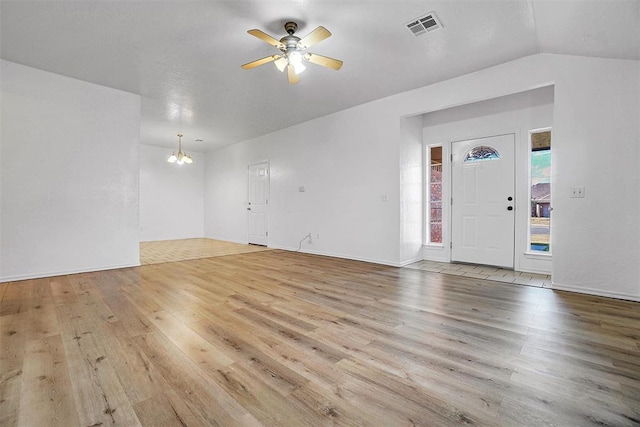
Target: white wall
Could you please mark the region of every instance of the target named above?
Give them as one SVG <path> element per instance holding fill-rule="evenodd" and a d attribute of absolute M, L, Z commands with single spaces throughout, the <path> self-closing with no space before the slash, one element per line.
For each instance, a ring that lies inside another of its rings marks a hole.
<path fill-rule="evenodd" d="M 424 115 L 424 131 L 423 140 L 425 144 L 442 144 L 447 159 L 449 155 L 451 142 L 510 133 L 515 135 L 516 182 L 515 261 L 515 269 L 519 271 L 528 271 L 546 273 L 552 273 L 551 257 L 543 255 L 529 255 L 527 245 L 528 220 L 530 211 L 528 194 L 529 188 L 529 130 L 553 126 L 553 86 L 542 88 L 430 113 Z M 426 259 L 450 261 L 450 229 L 448 220 L 450 215 L 450 205 L 445 203 L 443 207 L 443 241 L 446 245 L 424 247 L 424 254 Z M 451 197 L 450 186 L 450 163 L 445 161 L 443 173 L 443 200 L 447 200 Z M 556 137 L 552 134 L 552 147 Z"/>
<path fill-rule="evenodd" d="M 301 246 L 304 251 L 385 263 L 397 261 L 399 246 L 398 228 L 399 178 L 397 146 L 394 140 L 399 128 L 398 118 L 391 116 L 384 121 L 370 122 L 366 119 L 373 113 L 366 106 L 327 116 L 249 141 L 207 153 L 205 193 L 205 233 L 207 237 L 242 242 L 247 242 L 246 202 L 247 198 L 247 165 L 268 159 L 271 169 L 269 214 L 269 247 L 296 249 L 301 239 L 309 232 L 314 236 L 313 243 Z M 299 187 L 304 187 L 306 191 L 300 192 Z"/>
<path fill-rule="evenodd" d="M 0 281 L 137 265 L 139 261 L 138 223 L 138 181 L 140 106 L 139 96 L 107 88 L 2 60 L 1 64 L 2 122 L 0 145 L 1 221 L 0 257 L 2 261 Z"/>
<path fill-rule="evenodd" d="M 199 153 L 188 153 L 194 161 L 191 165 L 180 165 L 168 163 L 167 158 L 172 153 L 171 149 L 140 145 L 140 241 L 170 240 L 175 239 L 198 238 L 203 237 L 204 211 L 203 193 L 204 189 L 204 155 Z"/>
<path fill-rule="evenodd" d="M 246 166 L 253 161 L 270 159 L 272 167 L 272 204 L 270 208 L 270 246 L 293 247 L 308 232 L 320 231 L 320 240 L 307 250 L 399 265 L 421 254 L 403 233 L 422 209 L 417 203 L 401 206 L 400 176 L 410 176 L 415 164 L 404 162 L 416 149 L 416 141 L 401 119 L 412 116 L 554 85 L 554 237 L 553 286 L 640 300 L 640 230 L 637 219 L 640 214 L 640 177 L 636 169 L 639 160 L 640 74 L 639 62 L 540 54 L 523 58 L 481 71 L 372 102 L 207 154 L 205 193 L 205 232 L 207 236 L 246 242 L 246 217 L 243 211 L 246 198 Z M 570 187 L 585 186 L 587 195 L 584 199 L 568 199 Z M 299 185 L 305 185 L 307 193 L 296 192 Z M 404 198 L 416 193 L 402 189 Z M 387 195 L 388 202 L 381 202 L 381 195 Z"/>
<path fill-rule="evenodd" d="M 421 115 L 420 115 L 400 119 L 401 133 L 400 138 L 403 142 L 405 148 L 400 151 L 399 163 L 400 167 L 400 201 L 399 205 L 400 216 L 403 220 L 400 224 L 400 244 L 399 265 L 405 265 L 422 259 L 422 248 L 424 232 L 424 198 L 423 175 L 424 171 L 423 144 L 423 119 Z"/>
<path fill-rule="evenodd" d="M 555 67 L 557 80 L 555 96 L 553 180 L 558 184 L 552 197 L 554 221 L 553 235 L 554 255 L 553 281 L 555 286 L 584 292 L 640 299 L 640 177 L 638 165 L 640 161 L 640 63 L 636 61 L 619 61 L 572 57 L 567 59 L 566 65 Z M 586 195 L 584 199 L 569 198 L 571 187 L 584 186 Z"/>

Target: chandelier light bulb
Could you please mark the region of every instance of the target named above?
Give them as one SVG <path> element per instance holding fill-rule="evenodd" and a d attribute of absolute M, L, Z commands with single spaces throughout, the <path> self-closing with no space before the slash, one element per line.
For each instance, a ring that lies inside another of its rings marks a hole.
<path fill-rule="evenodd" d="M 178 152 L 176 156 L 175 150 L 167 160 L 170 163 L 176 163 L 180 165 L 185 164 L 190 164 L 194 162 L 187 154 L 182 151 L 182 144 L 181 139 L 183 136 L 182 134 L 178 134 L 179 141 Z"/>

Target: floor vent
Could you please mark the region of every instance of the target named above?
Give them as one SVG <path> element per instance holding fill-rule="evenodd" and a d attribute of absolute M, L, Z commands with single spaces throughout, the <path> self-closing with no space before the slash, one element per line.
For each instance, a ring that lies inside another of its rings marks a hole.
<path fill-rule="evenodd" d="M 441 23 L 433 11 L 421 17 L 417 18 L 406 24 L 407 28 L 416 36 L 420 35 L 437 30 L 443 27 L 442 23 Z"/>

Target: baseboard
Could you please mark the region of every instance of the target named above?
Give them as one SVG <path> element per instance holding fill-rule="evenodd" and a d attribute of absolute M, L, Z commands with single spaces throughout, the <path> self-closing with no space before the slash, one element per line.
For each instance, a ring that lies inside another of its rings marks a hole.
<path fill-rule="evenodd" d="M 48 272 L 44 272 L 22 275 L 0 277 L 0 282 L 13 282 L 18 281 L 60 276 L 67 275 L 84 273 L 118 269 L 124 268 L 139 267 L 141 263 L 137 262 L 138 263 L 104 266 L 98 266 L 85 269 L 77 269 Z"/>
<path fill-rule="evenodd" d="M 401 263 L 384 260 L 362 257 L 357 257 L 350 255 L 339 254 L 328 252 L 313 250 L 305 249 L 305 248 L 298 250 L 297 247 L 280 246 L 274 245 L 267 246 L 272 249 L 278 249 L 308 254 L 324 256 L 365 262 L 384 265 L 395 267 L 402 267 Z"/>
<path fill-rule="evenodd" d="M 166 242 L 178 240 L 182 240 L 201 239 L 205 239 L 208 237 L 200 236 L 198 237 L 184 237 L 173 239 L 162 239 L 150 240 L 148 239 L 140 240 L 139 243 L 160 242 Z"/>
<path fill-rule="evenodd" d="M 431 257 L 427 256 L 423 256 L 423 257 L 421 260 L 437 262 L 449 263 L 451 262 L 449 258 Z"/>
<path fill-rule="evenodd" d="M 407 261 L 405 261 L 398 263 L 397 267 L 402 267 L 418 262 L 423 260 L 423 258 L 422 257 L 418 257 Z"/>
<path fill-rule="evenodd" d="M 206 236 L 202 238 L 208 239 L 221 241 L 234 243 L 243 244 L 245 245 L 249 243 L 248 242 L 247 240 L 238 240 L 226 238 L 218 237 Z"/>
<path fill-rule="evenodd" d="M 529 273 L 543 275 L 551 275 L 552 273 L 553 272 L 532 269 L 520 268 L 520 267 L 516 269 L 514 267 L 514 271 L 526 273 Z"/>
<path fill-rule="evenodd" d="M 611 292 L 605 291 L 598 289 L 578 287 L 569 285 L 565 285 L 552 282 L 551 289 L 578 293 L 591 295 L 612 298 L 616 299 L 627 300 L 636 302 L 640 302 L 640 295 L 635 295 L 615 292 Z"/>

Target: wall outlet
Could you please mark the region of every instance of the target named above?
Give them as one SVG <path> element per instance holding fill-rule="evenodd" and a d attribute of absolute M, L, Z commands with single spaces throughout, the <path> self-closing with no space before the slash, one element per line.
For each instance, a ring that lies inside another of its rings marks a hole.
<path fill-rule="evenodd" d="M 584 198 L 585 196 L 585 188 L 583 187 L 574 187 L 572 188 L 571 189 L 570 198 Z"/>
<path fill-rule="evenodd" d="M 386 194 L 382 194 L 380 198 L 382 202 L 387 202 L 388 200 L 388 196 Z"/>

